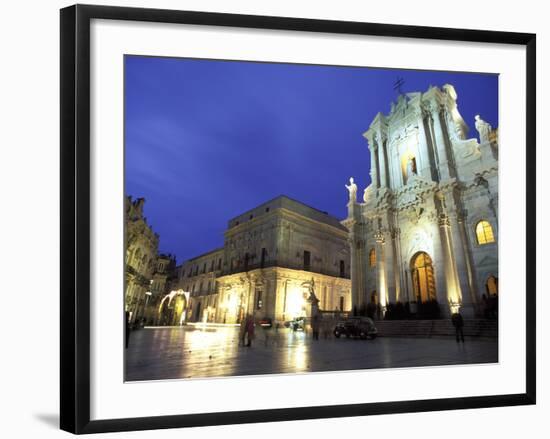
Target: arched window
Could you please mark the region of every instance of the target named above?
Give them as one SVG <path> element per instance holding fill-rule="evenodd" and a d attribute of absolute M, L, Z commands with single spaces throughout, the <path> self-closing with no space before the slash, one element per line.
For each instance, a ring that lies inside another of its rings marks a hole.
<path fill-rule="evenodd" d="M 487 280 L 486 285 L 486 289 L 489 296 L 494 296 L 498 295 L 498 280 L 495 276 L 491 275 Z"/>
<path fill-rule="evenodd" d="M 487 220 L 482 220 L 477 223 L 476 228 L 476 232 L 477 240 L 479 245 L 483 245 L 495 242 L 492 226 Z"/>
<path fill-rule="evenodd" d="M 401 160 L 401 166 L 403 182 L 407 184 L 412 175 L 417 175 L 417 170 L 416 159 L 413 154 L 409 149 L 405 154 L 402 155 Z"/>
<path fill-rule="evenodd" d="M 139 269 L 139 265 L 141 261 L 141 252 L 139 247 L 135 250 L 133 258 L 133 266 Z"/>
<path fill-rule="evenodd" d="M 141 268 L 145 269 L 143 270 L 147 269 L 147 265 L 148 259 L 146 254 L 144 254 L 142 258 L 141 263 L 139 265 L 139 269 L 143 269 Z"/>
<path fill-rule="evenodd" d="M 370 267 L 375 267 L 376 265 L 376 253 L 375 248 L 372 248 L 369 253 L 369 263 Z"/>

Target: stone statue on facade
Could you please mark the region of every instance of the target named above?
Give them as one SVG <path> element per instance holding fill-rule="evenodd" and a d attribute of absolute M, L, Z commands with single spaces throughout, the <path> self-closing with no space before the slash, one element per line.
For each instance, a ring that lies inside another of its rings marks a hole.
<path fill-rule="evenodd" d="M 302 286 L 308 288 L 309 293 L 309 297 L 307 298 L 307 302 L 309 302 L 311 306 L 310 315 L 312 317 L 316 317 L 319 313 L 319 306 L 320 300 L 316 297 L 314 289 L 315 283 L 313 278 L 312 277 L 311 281 L 306 281 L 302 283 Z"/>
<path fill-rule="evenodd" d="M 349 198 L 350 202 L 355 203 L 356 203 L 357 199 L 357 186 L 354 182 L 354 178 L 352 177 L 351 176 L 349 181 L 350 183 L 349 185 L 345 185 L 349 192 Z"/>
<path fill-rule="evenodd" d="M 407 178 L 409 179 L 414 175 L 416 175 L 416 172 L 414 164 L 413 157 L 409 157 L 407 164 Z"/>
<path fill-rule="evenodd" d="M 475 127 L 479 134 L 480 138 L 480 143 L 490 142 L 489 141 L 489 137 L 492 130 L 492 128 L 490 124 L 485 121 L 478 115 L 476 115 L 475 118 Z"/>
<path fill-rule="evenodd" d="M 309 293 L 309 298 L 308 296 L 307 301 L 311 303 L 312 305 L 317 306 L 320 301 L 316 296 L 314 291 L 315 283 L 313 277 L 310 281 L 306 281 L 302 283 L 302 286 L 308 289 Z"/>

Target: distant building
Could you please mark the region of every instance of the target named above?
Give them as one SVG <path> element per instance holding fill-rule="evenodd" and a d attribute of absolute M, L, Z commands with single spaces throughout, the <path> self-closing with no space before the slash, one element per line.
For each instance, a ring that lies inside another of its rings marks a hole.
<path fill-rule="evenodd" d="M 314 290 L 321 310 L 351 311 L 350 261 L 347 231 L 336 218 L 285 196 L 280 196 L 230 220 L 225 235 L 224 246 L 184 262 L 178 269 L 179 277 L 177 288 L 180 292 L 179 297 L 187 302 L 180 320 L 228 323 L 240 322 L 246 314 L 253 314 L 256 318 L 282 322 L 301 316 L 307 316 L 310 308 L 307 301 L 309 294 L 308 286 L 313 280 Z"/>
<path fill-rule="evenodd" d="M 377 114 L 364 136 L 368 141 L 371 165 L 370 174 L 372 183 L 365 189 L 361 203 L 356 200 L 357 186 L 351 181 L 349 187 L 348 219 L 343 222 L 349 230 L 352 270 L 352 304 L 362 308 L 370 303 L 379 303 L 384 311 L 392 304 L 399 302 L 410 305 L 412 311 L 434 310 L 428 305 L 436 303 L 444 317 L 459 309 L 467 316 L 481 315 L 486 297 L 498 295 L 498 132 L 476 115 L 475 125 L 481 139 L 468 138 L 468 128 L 458 110 L 454 86 L 446 85 L 441 88 L 432 87 L 427 91 L 400 95 L 388 115 Z"/>
<path fill-rule="evenodd" d="M 157 258 L 155 271 L 153 274 L 150 291 L 151 292 L 150 299 L 146 308 L 145 315 L 146 321 L 151 324 L 159 324 L 159 315 L 158 311 L 162 301 L 172 288 L 172 283 L 178 278 L 175 277 L 176 269 L 176 261 L 175 256 L 168 254 L 160 254 Z M 173 308 L 167 305 L 162 311 L 160 316 L 164 317 L 165 323 L 178 324 L 172 321 L 168 315 L 174 315 Z"/>
<path fill-rule="evenodd" d="M 175 259 L 169 255 L 158 255 L 159 237 L 148 224 L 143 212 L 145 198 L 140 198 L 133 200 L 131 196 L 125 198 L 125 246 L 126 250 L 125 267 L 125 308 L 130 314 L 130 318 L 132 322 L 143 319 L 152 324 L 155 320 L 154 306 L 167 292 L 170 286 L 168 281 L 175 267 Z"/>

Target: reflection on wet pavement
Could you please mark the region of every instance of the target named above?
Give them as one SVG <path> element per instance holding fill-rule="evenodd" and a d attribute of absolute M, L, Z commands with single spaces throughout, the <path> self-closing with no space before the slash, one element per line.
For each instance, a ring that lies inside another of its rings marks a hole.
<path fill-rule="evenodd" d="M 336 339 L 331 337 L 314 342 L 308 334 L 282 329 L 277 332 L 273 329 L 258 329 L 252 347 L 239 346 L 238 328 L 233 326 L 219 327 L 193 327 L 147 328 L 132 332 L 129 347 L 126 351 L 126 381 L 266 374 L 396 367 L 407 367 L 498 362 L 498 340 L 466 340 L 466 344 L 457 344 L 453 338 L 379 338 L 374 340 Z"/>

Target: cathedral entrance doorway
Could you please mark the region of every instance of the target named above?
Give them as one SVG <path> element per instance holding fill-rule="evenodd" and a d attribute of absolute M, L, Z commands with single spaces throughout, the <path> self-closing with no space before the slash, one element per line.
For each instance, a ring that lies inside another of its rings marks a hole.
<path fill-rule="evenodd" d="M 424 252 L 419 252 L 412 257 L 411 264 L 411 272 L 414 295 L 418 303 L 422 303 L 437 299 L 436 298 L 435 283 L 432 260 L 428 254 Z"/>

